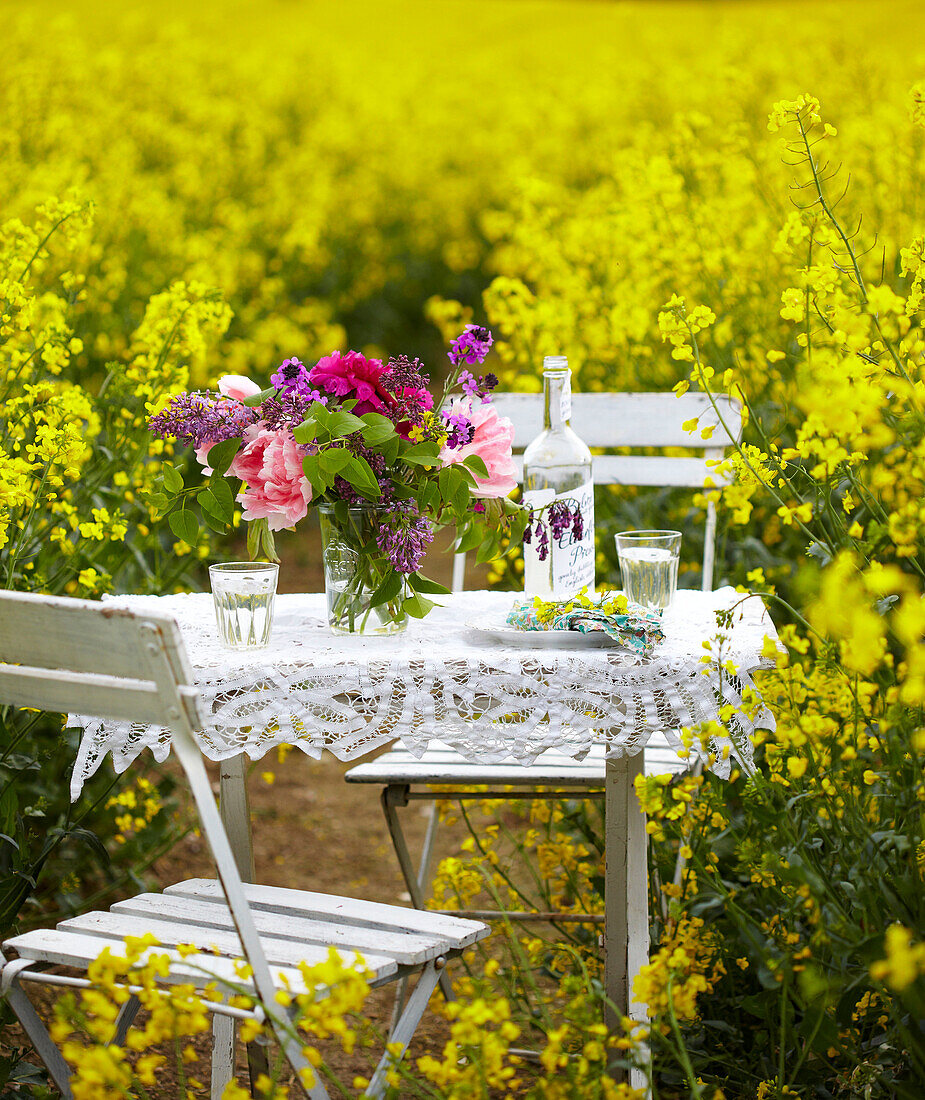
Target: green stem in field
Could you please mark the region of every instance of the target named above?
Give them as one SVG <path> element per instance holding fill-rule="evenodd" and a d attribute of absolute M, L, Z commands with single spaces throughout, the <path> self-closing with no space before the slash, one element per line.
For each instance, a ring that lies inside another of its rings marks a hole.
<path fill-rule="evenodd" d="M 821 208 L 842 242 L 850 262 L 852 270 L 862 303 L 866 305 L 868 301 L 866 286 L 855 252 L 849 238 L 828 202 L 814 157 L 803 118 L 798 114 L 796 120 L 799 128 L 817 199 Z M 872 319 L 875 329 L 898 372 L 909 386 L 912 399 L 916 401 L 915 390 L 902 362 L 892 345 L 883 332 L 878 318 L 875 314 Z"/>
<path fill-rule="evenodd" d="M 673 1000 L 673 978 L 669 976 L 667 988 L 667 1007 L 670 1026 L 677 1045 L 678 1056 L 685 1074 L 691 1097 L 695 1100 L 701 1100 L 703 1093 L 699 1084 L 688 1054 L 674 1007 Z"/>

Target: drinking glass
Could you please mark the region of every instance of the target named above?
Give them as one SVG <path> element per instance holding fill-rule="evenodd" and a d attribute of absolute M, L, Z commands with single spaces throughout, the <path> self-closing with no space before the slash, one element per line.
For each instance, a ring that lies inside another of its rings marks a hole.
<path fill-rule="evenodd" d="M 222 643 L 230 649 L 261 648 L 269 644 L 278 574 L 278 565 L 270 563 L 250 562 L 228 562 L 211 566 L 209 570 L 217 625 Z"/>
<path fill-rule="evenodd" d="M 682 535 L 679 531 L 663 530 L 620 531 L 615 537 L 617 551 L 621 569 L 623 590 L 629 602 L 637 604 L 648 610 L 666 609 L 670 604 L 676 591 L 680 548 Z"/>

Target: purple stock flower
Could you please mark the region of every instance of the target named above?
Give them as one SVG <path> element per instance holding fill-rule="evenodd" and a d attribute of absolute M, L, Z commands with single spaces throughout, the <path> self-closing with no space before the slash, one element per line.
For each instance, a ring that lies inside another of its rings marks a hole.
<path fill-rule="evenodd" d="M 245 429 L 261 418 L 259 410 L 246 406 L 235 400 L 206 392 L 193 391 L 175 395 L 163 411 L 149 419 L 148 426 L 152 433 L 161 438 L 172 437 L 185 444 L 198 449 L 204 446 L 243 436 Z"/>
<path fill-rule="evenodd" d="M 465 395 L 474 400 L 478 399 L 485 402 L 490 400 L 490 393 L 498 384 L 498 378 L 492 373 L 476 378 L 469 370 L 463 370 L 459 376 L 458 380 Z"/>
<path fill-rule="evenodd" d="M 470 324 L 466 326 L 464 332 L 453 341 L 448 356 L 453 366 L 457 367 L 463 363 L 470 365 L 481 364 L 486 357 L 493 343 L 493 337 L 491 331 L 484 327 Z"/>
<path fill-rule="evenodd" d="M 473 438 L 474 429 L 470 420 L 464 414 L 452 414 L 445 410 L 441 410 L 441 416 L 446 425 L 448 435 L 447 436 L 446 446 L 452 450 L 469 444 Z"/>
<path fill-rule="evenodd" d="M 309 376 L 309 369 L 297 358 L 291 358 L 284 361 L 271 377 L 270 382 L 279 392 L 279 398 L 298 397 L 306 404 L 323 399 L 318 390 L 311 382 Z"/>
<path fill-rule="evenodd" d="M 434 535 L 433 524 L 419 512 L 416 502 L 409 500 L 401 501 L 395 500 L 382 518 L 379 531 L 376 537 L 377 545 L 389 558 L 397 573 L 410 574 L 418 569 L 427 547 L 432 542 Z"/>

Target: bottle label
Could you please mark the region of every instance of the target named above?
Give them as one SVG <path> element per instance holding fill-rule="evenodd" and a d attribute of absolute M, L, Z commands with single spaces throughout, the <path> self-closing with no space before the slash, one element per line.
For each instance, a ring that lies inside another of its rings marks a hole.
<path fill-rule="evenodd" d="M 593 483 L 589 482 L 555 496 L 552 490 L 532 490 L 524 493 L 524 502 L 535 509 L 557 501 L 564 501 L 574 510 L 576 506 L 580 509 L 583 522 L 583 536 L 580 540 L 575 538 L 571 527 L 567 528 L 556 540 L 550 534 L 549 561 L 551 568 L 552 599 L 567 599 L 575 595 L 585 586 L 593 593 L 595 584 L 594 501 Z M 525 546 L 525 554 L 535 555 L 535 545 Z"/>
<path fill-rule="evenodd" d="M 562 423 L 570 421 L 571 416 L 572 404 L 571 383 L 570 376 L 565 379 L 562 387 L 560 399 L 560 415 Z"/>

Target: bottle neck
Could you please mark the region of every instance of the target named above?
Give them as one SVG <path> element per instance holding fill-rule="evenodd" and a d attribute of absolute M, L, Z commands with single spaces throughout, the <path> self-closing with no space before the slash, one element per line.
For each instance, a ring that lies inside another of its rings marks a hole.
<path fill-rule="evenodd" d="M 544 428 L 554 430 L 563 428 L 569 424 L 571 412 L 571 370 L 544 371 Z"/>

